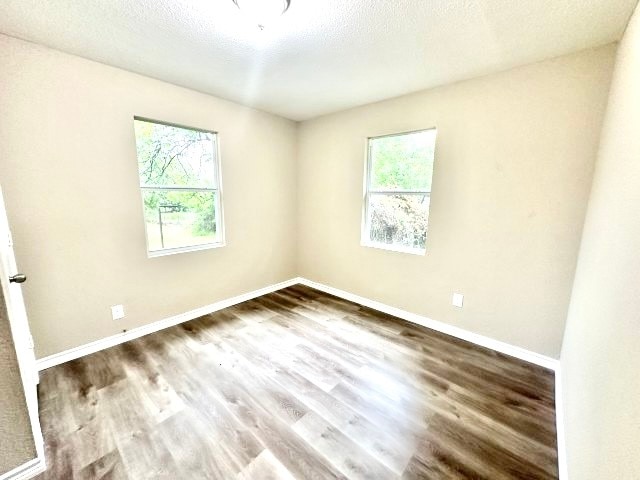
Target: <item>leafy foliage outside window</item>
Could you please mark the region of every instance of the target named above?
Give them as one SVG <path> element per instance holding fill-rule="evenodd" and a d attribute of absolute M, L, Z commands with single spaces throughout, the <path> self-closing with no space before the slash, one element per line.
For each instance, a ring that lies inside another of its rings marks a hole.
<path fill-rule="evenodd" d="M 366 203 L 365 209 L 366 213 L 366 243 L 375 244 L 382 244 L 403 249 L 424 250 L 426 246 L 436 131 L 436 129 L 417 132 L 374 138 L 369 139 Z"/>
<path fill-rule="evenodd" d="M 149 252 L 217 243 L 220 237 L 218 221 L 220 208 L 218 164 L 215 133 L 160 123 L 138 118 L 134 119 L 138 163 Z"/>

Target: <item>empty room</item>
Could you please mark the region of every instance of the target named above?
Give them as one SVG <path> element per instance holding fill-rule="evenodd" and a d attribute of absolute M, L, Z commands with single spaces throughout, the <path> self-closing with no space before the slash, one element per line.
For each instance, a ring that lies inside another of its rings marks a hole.
<path fill-rule="evenodd" d="M 640 480 L 640 10 L 637 0 L 47 0 L 1 0 L 0 13 L 0 480 L 305 480 L 309 479 L 548 480 Z"/>

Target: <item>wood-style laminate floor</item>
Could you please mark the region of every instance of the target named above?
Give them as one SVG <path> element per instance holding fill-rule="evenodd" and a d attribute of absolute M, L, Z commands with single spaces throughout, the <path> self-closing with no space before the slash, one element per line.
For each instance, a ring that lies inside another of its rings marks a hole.
<path fill-rule="evenodd" d="M 291 479 L 557 479 L 557 464 L 553 373 L 549 371 L 301 286 L 294 286 L 42 372 L 39 393 L 48 469 L 39 479 L 236 479 L 240 480 Z"/>

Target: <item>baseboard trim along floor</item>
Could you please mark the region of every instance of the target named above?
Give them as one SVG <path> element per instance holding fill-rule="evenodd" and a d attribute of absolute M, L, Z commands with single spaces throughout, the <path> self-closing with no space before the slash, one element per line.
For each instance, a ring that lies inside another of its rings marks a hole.
<path fill-rule="evenodd" d="M 136 328 L 58 353 L 37 360 L 37 367 L 40 371 L 66 362 L 122 343 L 199 317 L 296 284 L 301 284 L 341 298 L 440 332 L 520 359 L 556 371 L 559 361 L 550 357 L 546 356 L 441 322 L 373 300 L 301 277 L 292 279 L 249 292 Z"/>
<path fill-rule="evenodd" d="M 468 331 L 463 329 L 394 307 L 348 292 L 303 278 L 299 278 L 299 283 L 324 292 L 402 319 L 440 332 L 520 359 L 555 371 L 558 365 L 558 360 L 503 342 Z"/>
<path fill-rule="evenodd" d="M 268 286 L 208 305 L 145 325 L 86 344 L 38 359 L 36 363 L 39 371 L 97 352 L 142 336 L 162 330 L 179 324 L 223 309 L 284 288 L 300 283 L 298 277 L 289 280 Z"/>
<path fill-rule="evenodd" d="M 560 480 L 567 480 L 566 453 L 564 439 L 563 417 L 561 393 L 561 378 L 559 368 L 559 360 L 487 337 L 441 322 L 339 289 L 301 277 L 297 277 L 205 306 L 121 333 L 39 359 L 36 364 L 39 371 L 64 363 L 160 330 L 191 320 L 296 284 L 301 284 L 335 296 L 437 331 L 525 361 L 552 370 L 556 373 L 556 416 L 558 440 L 558 451 Z M 0 480 L 29 478 L 30 476 L 19 476 L 10 477 L 1 476 Z M 45 468 L 38 464 L 29 469 L 32 474 L 38 473 L 35 468 Z"/>
<path fill-rule="evenodd" d="M 28 462 L 10 471 L 0 475 L 0 480 L 26 480 L 32 478 L 37 475 L 44 472 L 46 469 L 46 465 L 43 457 L 39 457 Z"/>
<path fill-rule="evenodd" d="M 559 365 L 555 370 L 555 407 L 556 423 L 557 443 L 559 480 L 569 480 L 566 443 L 564 424 L 563 398 L 562 379 L 562 371 Z"/>
<path fill-rule="evenodd" d="M 568 480 L 568 475 L 562 403 L 562 382 L 559 360 L 481 335 L 419 315 L 409 312 L 345 291 L 303 278 L 299 278 L 298 283 L 373 309 L 440 332 L 514 357 L 555 371 L 555 379 L 556 423 L 559 472 L 559 480 Z"/>

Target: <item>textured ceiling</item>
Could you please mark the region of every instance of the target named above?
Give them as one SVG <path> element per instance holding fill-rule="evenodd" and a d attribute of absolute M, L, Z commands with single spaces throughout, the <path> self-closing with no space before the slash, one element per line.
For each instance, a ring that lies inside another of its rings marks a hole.
<path fill-rule="evenodd" d="M 246 104 L 296 120 L 303 119 L 527 63 L 618 40 L 638 0 L 293 0 L 288 12 L 262 33 L 247 21 L 230 0 L 0 0 L 0 32 L 125 69 Z"/>

